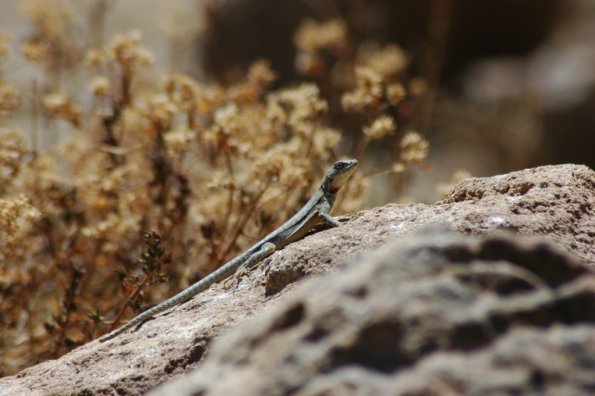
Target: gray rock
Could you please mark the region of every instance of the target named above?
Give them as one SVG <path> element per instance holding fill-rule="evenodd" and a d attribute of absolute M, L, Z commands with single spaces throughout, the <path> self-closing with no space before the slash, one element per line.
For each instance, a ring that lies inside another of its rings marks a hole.
<path fill-rule="evenodd" d="M 506 236 L 468 237 L 431 227 L 392 242 L 377 252 L 352 261 L 347 268 L 304 283 L 271 310 L 235 328 L 214 343 L 209 357 L 199 369 L 154 391 L 150 395 L 215 395 L 424 394 L 561 394 L 588 394 L 595 385 L 592 369 L 595 356 L 595 275 L 568 256 L 542 241 Z"/>
<path fill-rule="evenodd" d="M 107 343 L 91 342 L 55 360 L 47 361 L 0 380 L 0 395 L 140 394 L 198 367 L 196 372 L 154 392 L 187 392 L 204 391 L 208 394 L 380 394 L 515 393 L 526 394 L 559 393 L 580 394 L 594 388 L 591 382 L 595 340 L 593 334 L 593 269 L 595 265 L 595 172 L 583 166 L 563 165 L 536 168 L 488 178 L 466 179 L 454 187 L 446 199 L 436 204 L 389 205 L 358 213 L 344 226 L 314 234 L 279 251 L 230 290 L 218 284 L 187 303 Z M 431 224 L 440 224 L 473 237 L 435 230 Z M 236 324 L 235 328 L 211 348 L 211 341 Z M 250 321 L 243 320 L 266 308 L 267 312 Z M 295 287 L 303 277 L 318 277 L 299 286 Z M 525 241 L 526 234 L 539 236 L 539 240 Z M 503 237 L 500 233 L 513 231 L 516 236 Z"/>

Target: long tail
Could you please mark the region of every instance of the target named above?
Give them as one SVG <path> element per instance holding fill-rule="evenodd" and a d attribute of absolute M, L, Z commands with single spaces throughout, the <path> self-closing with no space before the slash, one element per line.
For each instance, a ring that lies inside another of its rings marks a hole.
<path fill-rule="evenodd" d="M 189 300 L 196 295 L 209 288 L 212 284 L 217 283 L 232 275 L 239 266 L 251 256 L 256 247 L 255 246 L 243 254 L 231 260 L 221 267 L 204 278 L 200 280 L 188 288 L 173 296 L 161 303 L 143 312 L 120 327 L 100 338 L 99 342 L 105 342 L 121 334 L 127 330 L 141 324 L 152 317 L 169 309 Z"/>

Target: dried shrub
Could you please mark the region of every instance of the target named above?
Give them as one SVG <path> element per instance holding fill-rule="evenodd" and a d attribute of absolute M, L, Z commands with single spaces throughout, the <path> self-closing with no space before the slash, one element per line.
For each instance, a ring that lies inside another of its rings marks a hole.
<path fill-rule="evenodd" d="M 18 129 L 0 130 L 0 331 L 0 375 L 7 375 L 47 357 L 56 357 L 104 333 L 148 307 L 185 288 L 237 254 L 281 224 L 304 204 L 328 166 L 343 153 L 362 159 L 370 141 L 390 142 L 395 149 L 389 159 L 402 167 L 398 172 L 422 163 L 429 149 L 426 141 L 417 133 L 401 134 L 399 108 L 410 99 L 403 78 L 408 59 L 399 47 L 351 43 L 347 24 L 339 19 L 324 23 L 306 22 L 296 34 L 299 68 L 308 75 L 316 71 L 317 81 L 272 90 L 275 74 L 265 59 L 253 63 L 241 81 L 225 86 L 204 82 L 175 71 L 150 82 L 140 77 L 153 62 L 153 56 L 143 45 L 140 32 L 116 35 L 111 41 L 82 55 L 80 48 L 64 39 L 74 23 L 64 2 L 26 1 L 26 10 L 35 31 L 20 48 L 28 60 L 41 65 L 48 78 L 35 99 L 43 111 L 31 115 L 41 119 L 39 124 L 61 131 L 60 144 L 29 148 Z M 362 206 L 371 180 L 362 173 L 357 173 L 340 199 L 338 211 L 355 211 Z M 19 92 L 0 77 L 0 116 L 9 117 L 20 107 Z M 52 83 L 56 75 L 72 68 L 89 77 L 84 90 L 71 92 Z M 358 117 L 351 134 L 335 121 L 338 114 Z M 319 86 L 329 87 L 342 101 L 329 100 Z M 359 139 L 359 144 L 351 151 L 341 147 Z M 0 39 L 0 56 L 8 45 Z M 303 56 L 310 57 L 310 66 L 304 67 Z"/>

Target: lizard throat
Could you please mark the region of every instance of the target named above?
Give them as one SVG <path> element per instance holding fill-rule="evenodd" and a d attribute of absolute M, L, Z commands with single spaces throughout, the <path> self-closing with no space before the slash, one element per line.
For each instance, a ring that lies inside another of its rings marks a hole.
<path fill-rule="evenodd" d="M 331 184 L 325 183 L 322 186 L 323 191 L 330 194 L 336 194 L 340 189 L 340 187 L 336 187 Z"/>

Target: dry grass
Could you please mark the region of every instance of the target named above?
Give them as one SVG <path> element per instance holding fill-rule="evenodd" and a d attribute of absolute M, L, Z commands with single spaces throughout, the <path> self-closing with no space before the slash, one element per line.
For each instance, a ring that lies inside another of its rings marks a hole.
<path fill-rule="evenodd" d="M 296 67 L 313 82 L 270 90 L 276 75 L 265 60 L 254 63 L 241 81 L 227 87 L 172 72 L 153 82 L 138 77 L 153 61 L 153 56 L 143 45 L 140 32 L 115 35 L 107 44 L 86 51 L 80 41 L 67 40 L 76 29 L 64 1 L 25 1 L 25 10 L 32 23 L 32 35 L 19 45 L 22 56 L 42 68 L 46 77 L 33 92 L 31 116 L 40 130 L 23 125 L 21 130 L 6 127 L 5 121 L 19 114 L 26 87 L 11 86 L 10 75 L 0 74 L 0 332 L 0 375 L 8 375 L 41 360 L 56 357 L 100 335 L 148 307 L 181 290 L 242 251 L 291 216 L 308 198 L 328 165 L 341 156 L 354 156 L 365 162 L 368 145 L 376 140 L 392 147 L 391 162 L 386 167 L 398 175 L 415 165 L 423 164 L 428 144 L 419 133 L 400 131 L 400 106 L 413 106 L 416 98 L 405 90 L 408 58 L 396 45 L 380 46 L 349 41 L 345 21 L 305 22 L 294 37 L 298 51 Z M 351 211 L 362 207 L 370 179 L 358 173 L 340 201 L 338 211 Z M 87 86 L 64 93 L 57 82 L 67 73 L 89 75 Z M 43 150 L 38 146 L 39 135 L 47 128 L 62 131 L 59 144 Z M 342 100 L 329 118 L 329 104 L 318 87 L 322 85 Z M 10 39 L 0 35 L 0 65 L 9 54 Z M 334 119 L 349 119 L 356 135 L 342 133 Z M 97 42 L 98 25 L 83 33 L 89 42 Z M 97 13 L 105 11 L 100 0 L 95 3 Z"/>

